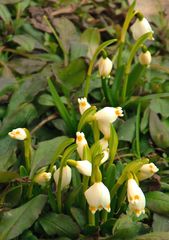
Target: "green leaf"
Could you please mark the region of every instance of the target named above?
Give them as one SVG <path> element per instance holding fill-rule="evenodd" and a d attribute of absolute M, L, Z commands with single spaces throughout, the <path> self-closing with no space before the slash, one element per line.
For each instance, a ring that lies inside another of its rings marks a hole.
<path fill-rule="evenodd" d="M 47 94 L 43 94 L 39 96 L 38 101 L 39 104 L 45 106 L 55 106 L 55 104 L 51 95 Z"/>
<path fill-rule="evenodd" d="M 165 99 L 155 98 L 157 99 L 152 99 L 150 103 L 150 109 L 156 113 L 160 113 L 162 116 L 166 118 L 169 117 L 169 99 Z"/>
<path fill-rule="evenodd" d="M 15 91 L 10 100 L 10 102 L 8 108 L 8 115 L 11 112 L 15 111 L 18 106 L 26 102 L 26 103 L 31 102 L 38 93 L 46 89 L 47 85 L 47 78 L 51 76 L 52 74 L 52 72 L 49 66 L 47 67 L 46 67 L 41 71 L 28 77 L 26 77 L 24 83 Z"/>
<path fill-rule="evenodd" d="M 75 239 L 79 234 L 79 229 L 78 225 L 74 222 L 70 216 L 62 214 L 49 213 L 40 219 L 40 223 L 42 227 L 47 234 L 51 236 L 57 234 L 58 236 L 62 236 L 69 237 Z"/>
<path fill-rule="evenodd" d="M 162 122 L 159 118 L 157 114 L 155 112 L 151 111 L 150 113 L 149 124 L 149 129 L 151 137 L 152 138 L 154 142 L 158 147 L 165 148 L 169 147 L 169 133 L 168 129 Z"/>
<path fill-rule="evenodd" d="M 19 45 L 18 49 L 21 50 L 28 51 L 28 52 L 32 51 L 35 47 L 36 40 L 30 36 L 28 35 L 16 35 L 13 37 L 13 41 Z"/>
<path fill-rule="evenodd" d="M 87 223 L 86 215 L 85 214 L 82 210 L 83 209 L 72 207 L 71 209 L 71 213 L 73 217 L 82 230 L 83 230 L 84 227 Z"/>
<path fill-rule="evenodd" d="M 154 213 L 153 216 L 153 225 L 152 225 L 154 233 L 155 232 L 169 232 L 169 218 L 162 216 L 158 214 Z"/>
<path fill-rule="evenodd" d="M 118 145 L 118 137 L 115 129 L 113 125 L 111 125 L 111 132 L 109 142 L 110 156 L 110 160 L 111 164 L 113 162 L 117 151 Z"/>
<path fill-rule="evenodd" d="M 58 76 L 62 83 L 70 92 L 73 88 L 77 88 L 78 87 L 84 82 L 86 73 L 86 64 L 84 60 L 80 58 L 72 61 L 67 67 L 60 70 L 58 70 Z"/>
<path fill-rule="evenodd" d="M 133 118 L 130 118 L 124 122 L 124 123 L 120 125 L 118 132 L 119 140 L 132 142 L 133 139 L 135 134 L 135 125 L 136 117 L 131 117 Z"/>
<path fill-rule="evenodd" d="M 81 36 L 81 42 L 87 45 L 88 47 L 88 52 L 87 54 L 88 58 L 92 59 L 93 56 L 96 50 L 100 43 L 100 34 L 98 30 L 99 29 L 93 28 L 87 28 L 89 29 L 85 30 Z"/>
<path fill-rule="evenodd" d="M 40 168 L 46 166 L 50 164 L 54 155 L 58 150 L 58 147 L 68 138 L 64 136 L 60 136 L 62 137 L 57 137 L 53 139 L 41 142 L 38 145 L 38 147 L 34 154 L 32 162 L 30 177 L 32 178 L 36 171 Z M 55 160 L 57 160 L 56 158 Z"/>
<path fill-rule="evenodd" d="M 46 202 L 47 198 L 45 195 L 39 195 L 31 200 L 25 204 L 19 207 L 6 212 L 3 215 L 0 222 L 0 239 L 3 240 L 8 240 L 13 239 L 18 236 L 25 230 L 29 228 L 33 224 L 40 214 Z"/>
<path fill-rule="evenodd" d="M 14 4 L 19 2 L 23 0 L 1 0 L 1 3 L 4 4 Z"/>
<path fill-rule="evenodd" d="M 22 185 L 17 185 L 19 186 L 15 186 L 8 190 L 5 194 L 5 198 L 4 202 L 8 207 L 12 208 L 18 205 L 18 204 L 21 200 L 23 189 Z"/>
<path fill-rule="evenodd" d="M 113 228 L 113 239 L 118 240 L 130 240 L 138 234 L 140 230 L 141 226 L 141 225 L 135 222 L 133 222 L 131 217 L 126 215 L 124 215 L 118 219 L 115 224 Z"/>
<path fill-rule="evenodd" d="M 147 107 L 144 112 L 143 117 L 142 117 L 140 126 L 141 132 L 146 133 L 147 127 L 148 129 L 149 117 L 150 111 L 149 107 Z"/>
<path fill-rule="evenodd" d="M 54 22 L 53 20 L 53 25 L 55 26 L 56 30 L 59 34 L 59 36 L 65 49 L 68 54 L 70 47 L 70 46 L 72 42 L 78 40 L 78 36 L 77 31 L 74 25 L 69 19 L 65 17 L 60 17 L 62 18 L 55 18 Z"/>
<path fill-rule="evenodd" d="M 129 75 L 127 89 L 127 95 L 130 96 L 131 96 L 136 87 L 140 85 L 140 78 L 142 77 L 146 70 L 146 66 L 142 65 L 139 63 L 137 63 L 133 68 L 130 74 Z"/>
<path fill-rule="evenodd" d="M 0 183 L 10 182 L 10 181 L 19 177 L 18 173 L 14 172 L 8 172 L 0 171 Z"/>
<path fill-rule="evenodd" d="M 169 233 L 167 232 L 153 232 L 155 233 L 150 233 L 140 236 L 139 236 L 133 239 L 136 240 L 168 240 L 169 238 Z"/>
<path fill-rule="evenodd" d="M 12 112 L 13 113 L 6 114 L 8 115 L 4 118 L 3 123 L 1 129 L 1 136 L 3 136 L 7 134 L 7 133 L 13 129 L 20 127 L 24 127 L 31 122 L 36 118 L 37 118 L 37 112 L 33 104 L 23 104 Z"/>
<path fill-rule="evenodd" d="M 150 192 L 146 193 L 146 206 L 152 211 L 156 213 L 161 214 L 165 216 L 169 216 L 169 196 L 166 194 L 162 192 L 154 191 L 152 192 Z"/>
<path fill-rule="evenodd" d="M 0 139 L 0 171 L 6 171 L 17 161 L 15 152 L 16 150 L 16 141 L 15 141 L 8 136 L 4 136 L 6 137 Z"/>
<path fill-rule="evenodd" d="M 96 110 L 97 110 L 95 106 L 92 106 L 84 112 L 80 119 L 78 126 L 78 131 L 81 131 L 85 124 L 93 120 L 93 116 L 96 112 Z"/>
<path fill-rule="evenodd" d="M 73 126 L 70 120 L 70 116 L 65 106 L 61 100 L 59 95 L 58 94 L 56 89 L 51 80 L 49 79 L 48 83 L 49 85 L 50 91 L 53 98 L 53 100 L 61 116 L 65 122 L 70 132 L 71 130 L 72 132 Z"/>
<path fill-rule="evenodd" d="M 11 21 L 11 15 L 7 7 L 2 4 L 0 4 L 0 15 L 1 17 L 5 23 L 5 24 L 9 24 Z"/>

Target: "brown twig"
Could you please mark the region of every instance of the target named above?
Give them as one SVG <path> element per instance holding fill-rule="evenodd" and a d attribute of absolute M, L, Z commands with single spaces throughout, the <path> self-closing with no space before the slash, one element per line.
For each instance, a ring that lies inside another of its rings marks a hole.
<path fill-rule="evenodd" d="M 31 134 L 33 134 L 44 125 L 48 122 L 56 118 L 57 116 L 57 114 L 56 113 L 49 115 L 49 116 L 41 121 L 36 127 L 32 129 Z"/>

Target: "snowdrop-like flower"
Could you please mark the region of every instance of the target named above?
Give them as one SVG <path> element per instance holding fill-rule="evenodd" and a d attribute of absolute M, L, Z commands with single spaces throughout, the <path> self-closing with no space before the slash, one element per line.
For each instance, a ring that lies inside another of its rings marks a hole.
<path fill-rule="evenodd" d="M 86 97 L 82 98 L 78 98 L 79 108 L 80 114 L 82 115 L 87 109 L 91 107 L 91 106 L 87 101 Z"/>
<path fill-rule="evenodd" d="M 102 210 L 103 208 L 107 211 L 110 212 L 110 194 L 108 188 L 101 182 L 97 182 L 95 183 L 84 192 L 87 201 L 89 205 L 89 208 L 93 215 L 98 210 Z"/>
<path fill-rule="evenodd" d="M 51 178 L 51 173 L 49 172 L 42 172 L 38 173 L 34 178 L 33 181 L 37 183 L 42 186 L 45 186 L 47 182 L 49 182 Z"/>
<path fill-rule="evenodd" d="M 117 108 L 111 107 L 105 107 L 97 112 L 96 111 L 95 117 L 98 122 L 98 126 L 100 131 L 103 133 L 104 137 L 104 138 L 109 139 L 110 135 L 110 123 L 113 123 L 118 117 L 122 117 L 123 115 L 123 111 L 121 107 L 115 107 Z"/>
<path fill-rule="evenodd" d="M 121 107 L 115 107 L 117 108 L 111 107 L 104 107 L 104 108 L 95 113 L 95 116 L 96 120 L 100 121 L 104 121 L 109 123 L 113 123 L 118 117 L 122 117 L 123 115 L 123 111 Z"/>
<path fill-rule="evenodd" d="M 63 166 L 62 174 L 61 189 L 61 190 L 69 185 L 71 181 L 72 171 L 71 173 L 71 169 L 67 164 L 64 168 Z M 60 172 L 60 168 L 58 168 L 55 172 L 53 176 L 56 186 L 57 189 L 59 178 Z"/>
<path fill-rule="evenodd" d="M 105 58 L 101 57 L 98 63 L 99 73 L 101 77 L 107 77 L 109 76 L 112 69 L 113 65 L 112 61 L 107 57 Z"/>
<path fill-rule="evenodd" d="M 77 147 L 77 151 L 81 159 L 83 158 L 83 152 L 84 148 L 87 144 L 87 142 L 85 138 L 85 136 L 83 132 L 77 132 L 76 135 L 76 141 Z"/>
<path fill-rule="evenodd" d="M 15 129 L 8 133 L 8 135 L 12 138 L 19 140 L 24 140 L 28 137 L 27 136 L 26 132 L 24 128 L 18 128 L 16 129 Z"/>
<path fill-rule="evenodd" d="M 91 162 L 90 162 L 87 160 L 83 160 L 81 161 L 76 161 L 77 164 L 76 165 L 77 170 L 82 174 L 86 176 L 91 176 L 92 170 L 92 166 Z"/>
<path fill-rule="evenodd" d="M 130 179 L 128 180 L 127 189 L 127 196 L 129 204 L 129 207 L 136 215 L 138 217 L 143 213 L 145 213 L 145 203 L 146 203 L 144 194 L 141 189 L 137 184 L 135 180 L 134 179 Z"/>
<path fill-rule="evenodd" d="M 107 149 L 103 151 L 104 156 L 103 157 L 100 163 L 101 164 L 105 163 L 108 159 L 109 157 L 109 149 L 107 147 Z"/>
<path fill-rule="evenodd" d="M 144 164 L 140 169 L 140 171 L 138 175 L 139 180 L 141 180 L 141 181 L 151 177 L 158 171 L 160 170 L 155 166 L 155 165 L 154 163 L 150 163 L 148 164 Z"/>
<path fill-rule="evenodd" d="M 143 35 L 149 32 L 152 32 L 153 33 L 152 29 L 147 19 L 146 18 L 142 18 L 140 21 L 137 17 L 137 19 L 131 27 L 132 35 L 133 33 L 133 38 L 136 40 L 142 36 Z"/>
<path fill-rule="evenodd" d="M 139 56 L 139 61 L 141 65 L 150 65 L 151 61 L 151 54 L 148 50 L 145 52 L 141 52 Z"/>

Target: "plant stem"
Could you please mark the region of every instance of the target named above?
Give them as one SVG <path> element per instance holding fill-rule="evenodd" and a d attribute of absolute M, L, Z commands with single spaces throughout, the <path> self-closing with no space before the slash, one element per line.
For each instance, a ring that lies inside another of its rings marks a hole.
<path fill-rule="evenodd" d="M 87 74 L 85 87 L 84 92 L 84 97 L 86 97 L 87 98 L 89 90 L 90 85 L 90 81 L 91 75 L 95 61 L 98 55 L 104 48 L 113 43 L 117 41 L 117 39 L 112 39 L 110 40 L 109 40 L 101 44 L 96 50 L 93 56 L 93 57 L 90 62 Z"/>
<path fill-rule="evenodd" d="M 24 129 L 26 133 L 27 137 L 24 141 L 24 148 L 25 162 L 26 168 L 28 172 L 30 172 L 31 166 L 31 137 L 29 132 L 28 129 Z"/>
<path fill-rule="evenodd" d="M 90 209 L 88 212 L 89 220 L 89 225 L 91 226 L 95 226 L 95 215 L 91 213 Z"/>
<path fill-rule="evenodd" d="M 64 57 L 64 65 L 67 66 L 68 64 L 68 55 L 63 45 L 61 40 L 55 30 L 47 17 L 48 16 L 44 16 L 44 19 L 52 32 L 56 39 L 63 53 Z"/>
<path fill-rule="evenodd" d="M 100 79 L 102 80 L 102 88 L 106 99 L 112 106 L 111 102 L 112 104 L 111 94 L 110 93 L 110 89 L 108 85 L 108 78 L 104 78 Z"/>
<path fill-rule="evenodd" d="M 108 212 L 105 210 L 103 210 L 102 213 L 102 223 L 105 223 L 107 220 L 108 216 Z"/>
<path fill-rule="evenodd" d="M 129 74 L 131 70 L 131 65 L 136 53 L 139 48 L 143 43 L 146 39 L 152 36 L 152 32 L 149 32 L 145 34 L 138 39 L 133 46 L 131 50 L 130 56 L 129 56 L 125 70 L 125 75 L 123 83 L 122 94 L 122 103 L 124 103 L 126 99 L 126 97 L 128 81 Z"/>
<path fill-rule="evenodd" d="M 60 166 L 59 178 L 58 182 L 58 186 L 56 194 L 58 208 L 58 212 L 61 213 L 62 211 L 62 199 L 61 188 L 62 178 L 63 166 Z"/>
<path fill-rule="evenodd" d="M 139 135 L 140 131 L 140 115 L 141 107 L 141 103 L 139 103 L 137 108 L 136 123 L 136 146 L 137 158 L 141 158 L 140 149 L 140 133 Z"/>

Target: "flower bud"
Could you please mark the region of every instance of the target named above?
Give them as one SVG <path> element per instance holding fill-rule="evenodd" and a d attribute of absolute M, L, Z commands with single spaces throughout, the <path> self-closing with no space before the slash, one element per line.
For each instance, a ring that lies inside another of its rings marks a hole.
<path fill-rule="evenodd" d="M 131 27 L 131 29 L 133 36 L 134 39 L 137 40 L 143 35 L 149 32 L 152 32 L 153 33 L 152 29 L 147 19 L 146 18 L 142 18 L 141 20 L 137 18 L 137 19 Z"/>
<path fill-rule="evenodd" d="M 80 114 L 82 115 L 87 109 L 91 107 L 91 106 L 87 101 L 86 97 L 82 98 L 78 98 L 79 108 Z"/>
<path fill-rule="evenodd" d="M 91 176 L 92 170 L 92 166 L 91 162 L 90 162 L 87 160 L 83 160 L 81 161 L 76 161 L 77 164 L 76 165 L 77 170 L 82 174 L 86 176 Z"/>
<path fill-rule="evenodd" d="M 45 186 L 47 182 L 49 182 L 51 178 L 51 173 L 49 172 L 41 172 L 36 175 L 35 176 L 33 180 L 35 182 L 42 186 Z"/>
<path fill-rule="evenodd" d="M 26 132 L 24 128 L 19 128 L 15 129 L 8 133 L 8 135 L 12 138 L 16 139 L 17 140 L 24 140 L 28 137 L 27 136 Z"/>
<path fill-rule="evenodd" d="M 140 173 L 139 171 L 138 177 L 140 181 L 147 179 L 151 177 L 158 171 L 160 170 L 155 166 L 155 165 L 154 163 L 150 163 L 148 164 L 144 164 L 140 169 Z"/>
<path fill-rule="evenodd" d="M 140 213 L 145 213 L 145 198 L 144 194 L 141 189 L 137 184 L 135 180 L 134 179 L 130 179 L 128 180 L 127 189 L 127 196 L 129 204 L 129 207 L 136 215 L 138 217 L 142 214 Z"/>
<path fill-rule="evenodd" d="M 89 208 L 93 215 L 98 210 L 102 210 L 103 208 L 107 211 L 110 212 L 110 194 L 108 188 L 101 182 L 97 182 L 95 183 L 84 192 L 87 201 L 89 205 Z"/>
<path fill-rule="evenodd" d="M 76 141 L 77 147 L 77 151 L 81 159 L 83 159 L 83 152 L 84 148 L 87 144 L 87 142 L 85 138 L 85 136 L 83 132 L 77 132 L 76 135 Z"/>
<path fill-rule="evenodd" d="M 113 65 L 112 61 L 107 57 L 105 58 L 101 57 L 98 63 L 99 73 L 101 77 L 107 77 L 109 76 L 112 69 Z"/>
<path fill-rule="evenodd" d="M 141 52 L 139 56 L 139 61 L 141 65 L 150 65 L 151 61 L 151 53 L 148 51 L 144 52 Z"/>
<path fill-rule="evenodd" d="M 67 164 L 64 168 L 63 166 L 62 173 L 61 188 L 61 190 L 69 185 L 71 181 L 71 175 L 72 177 L 71 169 Z M 57 189 L 58 186 L 59 179 L 60 173 L 60 168 L 58 168 L 55 172 L 53 176 L 56 186 Z"/>

